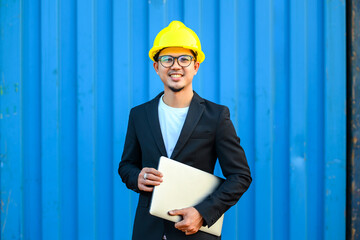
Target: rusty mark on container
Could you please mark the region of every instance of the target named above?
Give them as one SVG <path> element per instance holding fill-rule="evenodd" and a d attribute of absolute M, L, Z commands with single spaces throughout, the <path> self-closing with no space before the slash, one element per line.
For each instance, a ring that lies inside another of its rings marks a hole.
<path fill-rule="evenodd" d="M 356 230 L 353 226 L 352 231 L 352 236 L 353 238 L 351 239 L 354 239 L 356 232 Z"/>
<path fill-rule="evenodd" d="M 351 191 L 354 192 L 356 188 L 356 184 L 355 181 L 353 181 L 351 187 Z"/>
<path fill-rule="evenodd" d="M 351 58 L 352 61 L 356 61 L 357 57 L 357 55 L 356 51 L 352 51 Z"/>

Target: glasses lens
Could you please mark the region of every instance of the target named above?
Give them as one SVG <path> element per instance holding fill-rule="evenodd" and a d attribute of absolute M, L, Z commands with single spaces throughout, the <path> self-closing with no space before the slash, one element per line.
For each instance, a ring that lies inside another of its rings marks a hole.
<path fill-rule="evenodd" d="M 173 57 L 169 56 L 162 56 L 161 58 L 160 56 L 160 60 L 161 64 L 165 67 L 169 67 L 172 66 L 174 59 Z"/>
<path fill-rule="evenodd" d="M 182 55 L 184 56 L 181 56 L 178 58 L 178 62 L 180 66 L 185 67 L 189 66 L 192 60 L 192 57 L 187 55 Z"/>

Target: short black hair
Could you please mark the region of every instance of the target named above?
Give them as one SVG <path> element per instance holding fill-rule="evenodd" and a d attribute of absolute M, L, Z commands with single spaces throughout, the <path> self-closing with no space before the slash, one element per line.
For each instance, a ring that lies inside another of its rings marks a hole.
<path fill-rule="evenodd" d="M 160 54 L 160 52 L 165 48 L 161 49 L 155 54 L 153 58 L 154 58 L 155 62 L 157 62 Z M 194 51 L 190 49 L 190 50 L 194 57 L 196 63 L 197 56 L 197 53 Z"/>
<path fill-rule="evenodd" d="M 153 58 L 154 58 L 155 62 L 157 62 L 159 57 L 159 55 L 162 49 L 160 50 L 155 54 Z"/>

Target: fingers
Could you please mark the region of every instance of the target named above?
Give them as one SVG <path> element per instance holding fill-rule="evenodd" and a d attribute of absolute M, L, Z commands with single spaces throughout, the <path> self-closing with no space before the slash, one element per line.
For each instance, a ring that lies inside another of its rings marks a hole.
<path fill-rule="evenodd" d="M 184 221 L 184 216 L 186 213 L 187 212 L 183 210 L 185 209 L 174 209 L 176 210 L 172 210 L 167 213 L 172 216 L 181 215 L 183 219 L 183 220 L 176 223 L 175 224 L 175 228 L 176 228 L 183 231 L 184 230 L 188 227 L 188 223 Z"/>
<path fill-rule="evenodd" d="M 146 167 L 141 170 L 145 173 L 147 173 L 158 177 L 162 177 L 163 175 L 161 172 L 153 168 L 146 168 Z"/>
<path fill-rule="evenodd" d="M 198 227 L 192 223 L 190 219 L 185 219 L 181 221 L 176 223 L 174 227 L 181 231 L 182 231 L 187 235 L 195 234 L 199 229 L 201 227 Z"/>
<path fill-rule="evenodd" d="M 183 215 L 184 213 L 185 212 L 181 209 L 179 210 L 174 210 L 167 212 L 170 213 L 168 214 L 172 216 L 179 215 Z"/>
<path fill-rule="evenodd" d="M 162 174 L 158 171 L 154 169 L 149 169 L 151 170 L 146 170 L 146 172 L 144 172 L 143 179 L 145 174 L 146 174 L 146 180 L 158 182 L 162 182 Z"/>
<path fill-rule="evenodd" d="M 139 174 L 138 179 L 138 186 L 139 190 L 148 192 L 152 192 L 153 190 L 153 186 L 159 186 L 162 181 L 162 173 L 153 168 L 143 168 Z"/>
<path fill-rule="evenodd" d="M 203 219 L 199 212 L 193 207 L 189 207 L 191 208 L 178 209 L 170 211 L 169 210 L 169 215 L 181 215 L 183 219 L 183 220 L 176 223 L 175 224 L 175 228 L 182 231 L 187 235 L 195 234 L 200 228 L 201 227 L 203 223 Z"/>

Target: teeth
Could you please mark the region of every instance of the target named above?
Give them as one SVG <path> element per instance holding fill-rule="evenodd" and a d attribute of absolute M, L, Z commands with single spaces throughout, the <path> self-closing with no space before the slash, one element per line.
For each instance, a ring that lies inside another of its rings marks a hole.
<path fill-rule="evenodd" d="M 170 76 L 177 78 L 182 76 L 179 74 L 174 74 Z"/>

